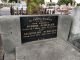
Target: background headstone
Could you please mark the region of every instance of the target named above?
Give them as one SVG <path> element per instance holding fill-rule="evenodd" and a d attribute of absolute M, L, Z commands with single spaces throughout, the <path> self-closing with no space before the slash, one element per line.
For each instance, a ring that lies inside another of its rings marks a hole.
<path fill-rule="evenodd" d="M 71 15 L 73 19 L 72 27 L 71 30 L 70 34 L 69 41 L 70 42 L 77 48 L 78 48 L 79 52 L 80 50 L 80 7 L 75 7 L 77 8 L 74 8 L 71 14 Z"/>
<path fill-rule="evenodd" d="M 73 19 L 72 18 L 70 15 L 61 15 L 59 16 L 58 25 L 58 35 L 57 33 L 58 37 L 58 38 L 62 39 L 66 41 L 67 41 L 69 34 L 72 22 Z"/>

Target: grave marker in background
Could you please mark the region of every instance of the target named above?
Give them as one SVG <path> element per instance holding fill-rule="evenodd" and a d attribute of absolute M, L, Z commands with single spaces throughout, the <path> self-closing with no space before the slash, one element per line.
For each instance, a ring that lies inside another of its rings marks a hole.
<path fill-rule="evenodd" d="M 72 44 L 77 48 L 79 48 L 76 50 L 80 51 L 80 7 L 77 7 L 73 9 L 71 15 L 73 19 L 73 22 L 70 34 L 69 40 L 68 41 Z"/>

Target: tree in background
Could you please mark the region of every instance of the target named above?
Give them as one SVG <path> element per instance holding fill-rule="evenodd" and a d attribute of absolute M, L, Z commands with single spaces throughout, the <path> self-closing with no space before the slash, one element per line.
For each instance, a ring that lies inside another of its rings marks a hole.
<path fill-rule="evenodd" d="M 78 3 L 77 6 L 80 6 L 80 3 Z"/>
<path fill-rule="evenodd" d="M 2 0 L 0 1 L 7 2 L 7 0 L 6 0 Z"/>
<path fill-rule="evenodd" d="M 9 2 L 13 2 L 13 1 L 17 3 L 17 0 L 9 0 Z"/>
<path fill-rule="evenodd" d="M 28 14 L 33 14 L 38 13 L 40 6 L 39 8 L 39 4 L 43 4 L 44 2 L 44 0 L 27 0 L 27 10 Z"/>
<path fill-rule="evenodd" d="M 71 6 L 75 0 L 58 0 L 58 3 L 59 5 L 71 3 Z"/>

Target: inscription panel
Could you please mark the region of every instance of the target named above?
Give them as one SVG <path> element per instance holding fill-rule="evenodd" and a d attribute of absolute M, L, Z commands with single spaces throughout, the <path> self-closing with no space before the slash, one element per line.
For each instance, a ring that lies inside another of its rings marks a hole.
<path fill-rule="evenodd" d="M 58 16 L 29 16 L 25 17 L 20 17 L 21 33 L 21 37 L 22 43 L 28 42 L 32 41 L 45 39 L 52 38 L 56 38 L 57 36 L 57 30 L 58 20 Z"/>

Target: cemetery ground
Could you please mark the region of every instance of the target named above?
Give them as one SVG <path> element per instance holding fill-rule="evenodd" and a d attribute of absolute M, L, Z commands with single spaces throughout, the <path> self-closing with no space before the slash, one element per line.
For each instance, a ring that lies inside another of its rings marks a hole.
<path fill-rule="evenodd" d="M 5 59 L 3 60 L 80 60 L 80 53 L 75 49 L 74 49 L 72 45 L 66 41 L 60 39 L 56 40 L 55 38 L 55 40 L 51 39 L 47 40 L 46 42 L 44 41 L 34 42 L 37 44 L 31 43 L 24 44 L 24 46 L 18 47 L 16 50 L 17 53 L 13 52 L 15 53 L 11 54 L 13 53 L 9 54 L 5 54 Z"/>

